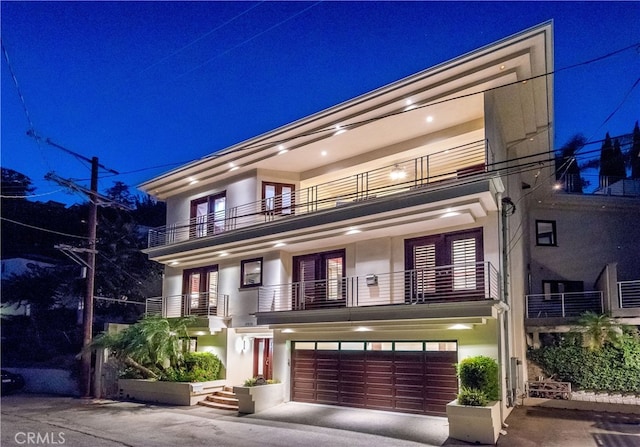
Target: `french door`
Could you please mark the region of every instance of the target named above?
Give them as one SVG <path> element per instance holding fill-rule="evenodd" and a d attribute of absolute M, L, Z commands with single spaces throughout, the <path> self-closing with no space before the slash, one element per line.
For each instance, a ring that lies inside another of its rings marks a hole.
<path fill-rule="evenodd" d="M 254 338 L 254 377 L 262 376 L 266 380 L 273 379 L 273 374 L 272 358 L 273 352 L 273 338 Z"/>
<path fill-rule="evenodd" d="M 326 252 L 293 257 L 293 279 L 294 283 L 293 304 L 294 309 L 304 309 L 334 307 L 344 307 L 346 300 L 344 283 L 345 271 L 345 250 Z"/>
<path fill-rule="evenodd" d="M 218 265 L 186 270 L 183 273 L 183 310 L 182 315 L 217 315 L 218 295 Z"/>
<path fill-rule="evenodd" d="M 405 268 L 407 272 L 405 276 L 405 298 L 407 302 L 419 302 L 433 299 L 452 298 L 464 298 L 484 293 L 484 275 L 482 233 L 482 228 L 443 234 L 405 240 Z"/>
<path fill-rule="evenodd" d="M 197 199 L 191 202 L 190 219 L 190 238 L 203 237 L 209 235 L 218 234 L 224 231 L 225 227 L 225 223 L 226 193 L 222 193 Z"/>

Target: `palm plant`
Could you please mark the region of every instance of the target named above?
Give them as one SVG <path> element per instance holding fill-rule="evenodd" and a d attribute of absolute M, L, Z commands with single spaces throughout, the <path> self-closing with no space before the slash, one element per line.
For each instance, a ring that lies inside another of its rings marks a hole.
<path fill-rule="evenodd" d="M 112 354 L 126 365 L 135 369 L 147 378 L 159 378 L 162 372 L 170 367 L 174 367 L 182 360 L 184 351 L 183 340 L 188 337 L 187 327 L 194 317 L 189 317 L 170 319 L 159 317 L 147 317 L 117 333 L 103 333 L 96 337 L 92 344 L 93 348 L 109 349 Z"/>
<path fill-rule="evenodd" d="M 591 311 L 586 311 L 578 320 L 579 327 L 576 329 L 583 334 L 583 342 L 586 347 L 593 351 L 599 350 L 607 343 L 616 344 L 619 339 L 622 332 L 622 327 L 605 314 L 598 314 Z"/>

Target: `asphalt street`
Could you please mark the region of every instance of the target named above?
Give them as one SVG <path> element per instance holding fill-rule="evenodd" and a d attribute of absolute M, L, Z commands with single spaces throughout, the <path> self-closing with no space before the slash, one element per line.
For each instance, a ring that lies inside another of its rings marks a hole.
<path fill-rule="evenodd" d="M 0 442 L 3 447 L 38 445 L 61 445 L 73 447 L 102 447 L 227 446 L 231 447 L 322 446 L 368 447 L 383 446 L 458 446 L 471 444 L 448 439 L 447 418 L 412 415 L 294 403 L 287 403 L 257 414 L 241 416 L 233 412 L 198 406 L 182 407 L 104 400 L 96 400 L 26 394 L 3 396 L 0 402 L 1 422 Z M 640 418 L 636 415 L 530 407 L 519 407 L 508 417 L 506 432 L 498 441 L 498 446 L 575 447 L 629 447 L 640 446 Z"/>

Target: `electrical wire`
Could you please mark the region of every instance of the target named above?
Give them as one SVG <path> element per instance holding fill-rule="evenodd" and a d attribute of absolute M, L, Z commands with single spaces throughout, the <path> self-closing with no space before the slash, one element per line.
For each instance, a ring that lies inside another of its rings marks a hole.
<path fill-rule="evenodd" d="M 4 195 L 0 194 L 0 198 L 7 199 L 26 199 L 45 196 L 58 193 L 63 191 L 63 189 L 59 189 L 57 190 L 51 191 L 46 193 L 27 195 Z M 6 191 L 6 187 L 1 188 L 5 191 Z"/>
<path fill-rule="evenodd" d="M 86 240 L 90 239 L 88 237 L 70 234 L 48 229 L 27 224 L 3 217 L 0 217 L 0 220 L 6 221 L 15 224 L 33 229 L 50 233 L 61 235 L 63 236 L 77 238 Z"/>

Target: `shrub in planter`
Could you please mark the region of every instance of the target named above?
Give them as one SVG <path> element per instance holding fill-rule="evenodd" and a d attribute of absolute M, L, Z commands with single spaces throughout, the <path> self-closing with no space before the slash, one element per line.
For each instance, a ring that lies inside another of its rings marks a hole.
<path fill-rule="evenodd" d="M 458 397 L 459 401 L 462 394 L 462 399 L 471 402 L 476 402 L 475 406 L 484 406 L 489 401 L 499 400 L 499 368 L 497 362 L 492 358 L 484 356 L 478 356 L 464 359 L 458 365 L 458 374 L 461 384 L 461 391 Z M 475 405 L 470 403 L 466 404 L 459 402 L 464 405 Z M 479 398 L 481 393 L 484 397 L 484 399 Z M 484 402 L 481 405 L 477 402 Z"/>
<path fill-rule="evenodd" d="M 462 405 L 471 406 L 486 406 L 489 402 L 489 400 L 483 391 L 477 389 L 471 388 L 462 388 L 457 397 L 458 404 Z"/>
<path fill-rule="evenodd" d="M 177 366 L 165 369 L 160 380 L 180 382 L 200 382 L 218 380 L 221 367 L 221 361 L 216 355 L 206 352 L 186 352 L 181 362 Z"/>

